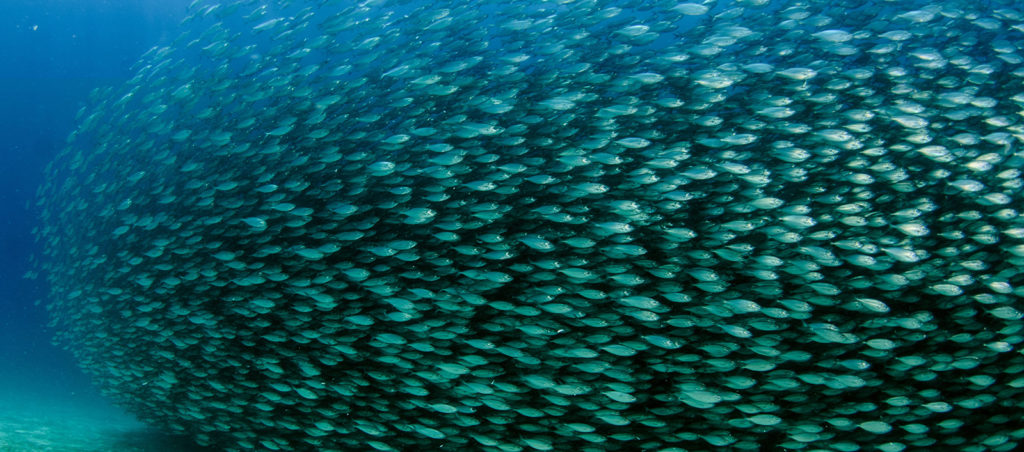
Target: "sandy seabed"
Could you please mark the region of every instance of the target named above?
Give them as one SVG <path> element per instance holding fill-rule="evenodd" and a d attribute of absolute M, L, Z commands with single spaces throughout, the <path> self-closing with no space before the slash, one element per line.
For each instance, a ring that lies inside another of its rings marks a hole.
<path fill-rule="evenodd" d="M 200 449 L 191 445 L 187 440 L 163 434 L 136 422 L 130 423 L 110 423 L 103 420 L 77 417 L 40 417 L 6 413 L 0 415 L 0 452 L 191 452 Z"/>
<path fill-rule="evenodd" d="M 194 452 L 202 449 L 185 439 L 161 433 L 147 426 L 95 395 L 78 397 L 61 391 L 43 392 L 39 388 L 5 384 L 0 386 L 0 452 Z"/>

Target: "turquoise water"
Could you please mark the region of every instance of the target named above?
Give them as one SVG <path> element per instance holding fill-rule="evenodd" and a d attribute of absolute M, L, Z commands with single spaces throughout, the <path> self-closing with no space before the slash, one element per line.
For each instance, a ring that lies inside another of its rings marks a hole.
<path fill-rule="evenodd" d="M 765 449 L 1014 451 L 1024 434 L 1018 413 L 1024 405 L 1024 307 L 1024 218 L 1016 209 L 1022 202 L 1023 15 L 1013 2 L 709 1 L 704 4 L 654 0 L 521 2 L 197 1 L 179 30 L 157 10 L 113 8 L 110 24 L 65 5 L 37 17 L 75 16 L 62 26 L 37 19 L 36 10 L 16 11 L 12 51 L 20 63 L 7 70 L 7 193 L 2 325 L 3 447 L 9 450 L 196 450 L 194 445 L 147 429 L 97 394 L 76 360 L 108 395 L 151 423 L 228 450 L 650 450 Z M 46 251 L 42 265 L 30 266 L 37 217 Z M 38 170 L 74 129 L 42 182 Z M 72 110 L 92 87 L 100 87 L 73 121 Z M 23 207 L 39 185 L 38 212 Z M 117 30 L 116 37 L 87 35 L 96 29 Z M 77 359 L 49 345 L 51 334 Z M 52 329 L 35 299 L 53 314 Z"/>
<path fill-rule="evenodd" d="M 22 359 L 6 355 L 4 367 L 0 368 L 0 452 L 96 452 L 119 451 L 177 451 L 186 450 L 179 439 L 167 437 L 141 423 L 121 409 L 112 405 L 75 369 L 69 366 L 62 373 L 54 362 L 42 367 L 27 352 Z"/>
<path fill-rule="evenodd" d="M 43 171 L 73 128 L 75 111 L 85 102 L 89 91 L 97 87 L 122 83 L 129 73 L 128 68 L 145 50 L 171 34 L 185 13 L 186 1 L 95 2 L 4 0 L 0 17 L 0 108 L 0 236 L 0 430 L 0 452 L 157 451 L 190 451 L 177 440 L 156 433 L 100 395 L 70 354 L 51 345 L 52 335 L 44 308 L 39 302 L 45 290 L 39 283 L 22 277 L 31 267 L 31 258 L 38 250 L 30 232 L 38 223 L 37 215 L 28 206 L 43 177 Z"/>

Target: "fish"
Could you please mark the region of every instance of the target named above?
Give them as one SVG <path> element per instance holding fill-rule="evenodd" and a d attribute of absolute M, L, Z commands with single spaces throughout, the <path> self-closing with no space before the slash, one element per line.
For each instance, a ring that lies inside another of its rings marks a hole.
<path fill-rule="evenodd" d="M 106 396 L 147 423 L 221 450 L 677 450 L 736 449 L 1012 450 L 1020 448 L 1024 371 L 1024 219 L 1021 215 L 1024 126 L 1024 13 L 1014 1 L 697 0 L 403 1 L 195 0 L 177 36 L 142 54 L 123 84 L 95 89 L 36 194 L 41 253 L 31 274 L 46 278 L 53 340 L 72 354 Z"/>

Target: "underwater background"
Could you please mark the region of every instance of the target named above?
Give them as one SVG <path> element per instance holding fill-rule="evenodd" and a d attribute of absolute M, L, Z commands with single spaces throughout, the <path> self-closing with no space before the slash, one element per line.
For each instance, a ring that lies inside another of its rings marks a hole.
<path fill-rule="evenodd" d="M 74 113 L 83 106 L 89 92 L 97 87 L 121 84 L 130 77 L 129 67 L 146 50 L 173 35 L 186 13 L 187 0 L 116 0 L 112 1 L 32 0 L 4 0 L 0 9 L 0 131 L 0 224 L 2 245 L 0 263 L 0 452 L 45 451 L 183 450 L 175 439 L 161 436 L 103 398 L 67 352 L 52 345 L 53 333 L 41 300 L 45 298 L 45 288 L 40 281 L 22 278 L 31 269 L 30 258 L 39 251 L 30 231 L 38 225 L 38 216 L 29 205 L 42 179 L 45 165 L 52 160 L 74 127 Z"/>
<path fill-rule="evenodd" d="M 1011 451 L 1024 437 L 1024 215 L 1018 210 L 1024 201 L 1024 13 L 1014 1 L 584 0 L 521 1 L 397 0 L 197 0 L 185 2 L 16 3 L 5 9 L 4 72 L 4 259 L 0 400 L 0 451 L 78 451 L 318 450 L 658 450 L 918 450 Z"/>

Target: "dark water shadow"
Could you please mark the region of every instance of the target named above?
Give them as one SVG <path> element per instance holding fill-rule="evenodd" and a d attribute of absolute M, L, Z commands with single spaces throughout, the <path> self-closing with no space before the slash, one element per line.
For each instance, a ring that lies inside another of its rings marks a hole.
<path fill-rule="evenodd" d="M 154 429 L 141 428 L 139 429 L 120 432 L 115 435 L 112 442 L 113 449 L 119 452 L 219 452 L 221 449 L 197 445 L 190 437 L 165 433 Z"/>

